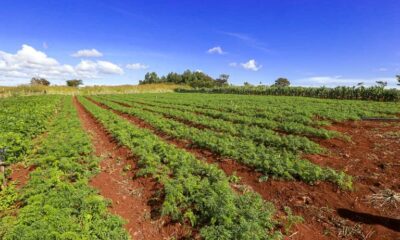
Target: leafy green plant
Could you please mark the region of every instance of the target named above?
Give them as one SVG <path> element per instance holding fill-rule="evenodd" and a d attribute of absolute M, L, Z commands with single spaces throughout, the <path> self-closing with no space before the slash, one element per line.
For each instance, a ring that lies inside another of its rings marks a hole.
<path fill-rule="evenodd" d="M 264 174 L 292 180 L 299 179 L 305 182 L 312 183 L 321 180 L 325 180 L 333 182 L 346 189 L 352 188 L 351 178 L 344 174 L 329 168 L 323 168 L 304 159 L 302 159 L 295 153 L 283 150 L 283 151 L 276 147 L 266 147 L 262 145 L 258 145 L 250 140 L 224 134 L 205 129 L 198 129 L 172 119 L 164 118 L 162 114 L 151 112 L 143 111 L 139 108 L 134 108 L 128 107 L 97 97 L 91 97 L 95 100 L 114 110 L 132 115 L 145 121 L 158 130 L 176 138 L 189 140 L 200 147 L 208 149 L 223 156 L 232 158 L 261 172 Z"/>
<path fill-rule="evenodd" d="M 301 223 L 305 220 L 300 216 L 296 215 L 295 216 L 292 212 L 291 208 L 290 208 L 286 206 L 284 207 L 284 211 L 286 214 L 284 224 L 285 235 L 286 234 L 290 234 L 292 227 L 299 223 Z"/>
<path fill-rule="evenodd" d="M 38 144 L 37 151 L 30 153 L 26 158 L 26 164 L 35 165 L 36 169 L 31 173 L 28 183 L 17 192 L 11 185 L 4 191 L 0 191 L 0 210 L 6 209 L 0 221 L 0 238 L 5 240 L 18 239 L 116 239 L 126 240 L 130 238 L 122 226 L 123 222 L 120 218 L 109 213 L 107 208 L 109 203 L 99 195 L 95 190 L 88 186 L 88 179 L 97 168 L 98 159 L 91 156 L 92 151 L 90 139 L 82 129 L 71 97 L 62 97 L 63 106 L 47 129 L 47 134 Z M 18 199 L 19 208 L 15 208 L 18 214 L 13 213 L 12 208 Z"/>
<path fill-rule="evenodd" d="M 129 147 L 139 158 L 138 166 L 142 169 L 141 174 L 151 175 L 164 186 L 163 193 L 162 214 L 167 215 L 176 221 L 186 222 L 199 229 L 203 239 L 277 239 L 281 238 L 280 232 L 274 232 L 275 221 L 273 220 L 274 208 L 271 204 L 263 201 L 259 195 L 249 191 L 242 194 L 236 193 L 230 186 L 228 177 L 214 165 L 208 164 L 196 158 L 191 154 L 166 143 L 160 139 L 147 129 L 139 128 L 110 111 L 101 108 L 85 98 L 79 96 L 79 100 L 91 114 L 101 122 L 120 143 Z"/>

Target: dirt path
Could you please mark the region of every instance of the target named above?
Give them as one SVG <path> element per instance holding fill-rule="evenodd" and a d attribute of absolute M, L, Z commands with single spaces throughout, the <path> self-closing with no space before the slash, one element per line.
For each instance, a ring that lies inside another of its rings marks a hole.
<path fill-rule="evenodd" d="M 119 146 L 100 124 L 86 111 L 76 98 L 74 98 L 74 103 L 78 111 L 79 117 L 85 130 L 89 132 L 92 138 L 95 154 L 103 159 L 100 164 L 101 172 L 90 180 L 90 184 L 94 187 L 99 190 L 101 195 L 112 200 L 112 204 L 110 208 L 111 212 L 120 216 L 127 221 L 125 227 L 131 235 L 133 239 L 164 239 L 179 238 L 187 233 L 185 229 L 178 223 L 173 224 L 168 222 L 165 218 L 154 217 L 154 208 L 151 207 L 151 203 L 156 192 L 162 188 L 156 181 L 150 178 L 133 178 L 137 170 L 136 159 L 127 148 Z"/>
<path fill-rule="evenodd" d="M 285 206 L 291 207 L 295 213 L 303 216 L 306 222 L 298 225 L 294 233 L 289 239 L 341 239 L 400 239 L 399 229 L 400 225 L 398 209 L 381 209 L 375 207 L 365 198 L 386 188 L 398 191 L 400 187 L 400 180 L 397 174 L 400 170 L 398 169 L 400 150 L 397 146 L 400 140 L 394 140 L 389 136 L 385 141 L 382 132 L 390 133 L 400 130 L 400 126 L 394 124 L 359 122 L 355 125 L 351 122 L 333 126 L 330 128 L 352 136 L 353 143 L 343 141 L 335 139 L 327 140 L 322 140 L 318 142 L 332 152 L 328 155 L 309 155 L 305 157 L 318 164 L 345 171 L 352 176 L 356 176 L 354 180 L 355 187 L 354 191 L 342 191 L 332 184 L 324 182 L 311 185 L 296 181 L 269 180 L 265 182 L 259 182 L 260 174 L 249 168 L 231 159 L 224 158 L 205 149 L 198 148 L 189 141 L 176 139 L 157 130 L 149 124 L 136 117 L 113 110 L 110 110 L 140 127 L 148 129 L 167 142 L 185 150 L 210 163 L 216 163 L 229 175 L 235 174 L 240 177 L 241 183 L 249 186 L 267 200 L 273 202 L 280 211 Z M 383 160 L 378 159 L 371 164 L 371 157 L 380 153 L 385 156 Z M 387 152 L 376 147 L 385 145 L 390 146 Z M 361 181 L 372 177 L 380 183 L 373 183 L 369 181 Z M 110 109 L 104 105 L 92 101 L 102 108 Z M 379 167 L 385 169 L 385 171 L 379 171 Z M 373 132 L 381 133 L 375 136 Z M 372 138 L 366 142 L 365 138 Z"/>

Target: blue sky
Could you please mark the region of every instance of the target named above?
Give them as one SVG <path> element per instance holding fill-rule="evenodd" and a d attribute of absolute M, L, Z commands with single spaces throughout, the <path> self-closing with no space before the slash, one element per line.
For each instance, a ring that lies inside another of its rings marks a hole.
<path fill-rule="evenodd" d="M 87 85 L 98 84 L 136 84 L 149 71 L 165 74 L 171 71 L 181 72 L 186 69 L 199 70 L 216 77 L 221 73 L 230 74 L 232 84 L 240 84 L 244 82 L 270 84 L 278 77 L 287 77 L 294 85 L 319 86 L 353 85 L 360 81 L 370 85 L 379 80 L 389 81 L 389 86 L 395 86 L 395 75 L 400 73 L 400 0 L 308 0 L 188 1 L 139 1 L 117 0 L 108 1 L 80 0 L 29 0 L 2 0 L 0 10 L 0 85 L 14 85 L 28 82 L 32 75 L 48 77 L 54 83 L 62 84 L 64 80 L 75 77 L 82 78 Z"/>

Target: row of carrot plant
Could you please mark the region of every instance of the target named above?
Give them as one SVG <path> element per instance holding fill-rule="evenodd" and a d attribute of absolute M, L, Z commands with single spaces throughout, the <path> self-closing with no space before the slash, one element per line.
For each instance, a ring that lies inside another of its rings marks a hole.
<path fill-rule="evenodd" d="M 0 191 L 0 239 L 11 240 L 61 239 L 65 240 L 84 239 L 105 239 L 127 240 L 129 236 L 123 227 L 123 222 L 120 218 L 109 213 L 107 208 L 109 203 L 104 199 L 92 188 L 88 184 L 89 179 L 98 169 L 98 159 L 92 156 L 91 141 L 82 128 L 75 108 L 72 103 L 72 97 L 60 97 L 64 103 L 48 128 L 45 134 L 26 158 L 24 164 L 36 167 L 30 174 L 28 183 L 21 188 L 17 188 L 12 182 L 6 187 Z M 49 102 L 53 101 L 53 97 L 46 97 Z"/>
<path fill-rule="evenodd" d="M 224 112 L 231 112 L 247 116 L 253 116 L 265 118 L 277 118 L 278 120 L 293 121 L 297 121 L 314 125 L 318 122 L 316 116 L 323 119 L 335 121 L 352 120 L 357 120 L 363 117 L 374 116 L 391 116 L 400 112 L 398 103 L 345 100 L 317 99 L 300 97 L 272 96 L 259 96 L 231 95 L 215 94 L 211 95 L 203 94 L 164 94 L 160 95 L 148 94 L 144 95 L 132 96 L 132 98 L 139 99 L 144 99 L 152 101 L 193 107 L 194 108 L 201 108 L 212 109 Z"/>
<path fill-rule="evenodd" d="M 317 144 L 305 137 L 292 135 L 287 135 L 283 136 L 272 130 L 238 123 L 234 123 L 220 119 L 212 118 L 204 115 L 196 114 L 188 110 L 180 110 L 156 104 L 149 104 L 143 105 L 127 100 L 123 97 L 119 96 L 107 96 L 106 99 L 115 100 L 115 102 L 152 112 L 163 114 L 164 116 L 173 118 L 184 122 L 188 122 L 194 125 L 199 125 L 215 131 L 221 132 L 242 138 L 253 140 L 257 144 L 261 144 L 267 147 L 273 147 L 282 148 L 293 152 L 316 153 L 322 153 L 322 148 Z"/>
<path fill-rule="evenodd" d="M 60 102 L 60 96 L 31 96 L 29 97 L 21 97 L 0 99 L 0 149 L 4 149 L 6 152 L 6 161 L 9 163 L 20 161 L 29 151 L 32 145 L 32 139 L 37 136 L 45 130 L 52 115 L 56 112 Z"/>
<path fill-rule="evenodd" d="M 311 183 L 321 180 L 325 180 L 333 182 L 344 188 L 351 188 L 352 182 L 350 177 L 342 172 L 338 172 L 329 168 L 323 168 L 308 161 L 300 158 L 296 154 L 274 147 L 266 147 L 262 145 L 256 145 L 253 141 L 205 129 L 200 129 L 186 125 L 172 119 L 164 118 L 162 114 L 146 111 L 136 108 L 126 107 L 108 100 L 102 98 L 92 97 L 97 101 L 112 109 L 135 116 L 148 123 L 158 130 L 179 139 L 186 139 L 191 141 L 198 146 L 208 149 L 223 156 L 232 158 L 259 171 L 264 174 L 289 179 L 299 179 L 303 181 Z"/>
<path fill-rule="evenodd" d="M 189 111 L 202 115 L 216 119 L 225 120 L 225 121 L 248 126 L 255 126 L 261 128 L 270 129 L 287 133 L 291 134 L 311 136 L 325 138 L 339 137 L 341 135 L 338 133 L 333 131 L 329 131 L 325 129 L 307 125 L 295 121 L 291 121 L 291 119 L 285 120 L 269 120 L 271 119 L 255 116 L 246 116 L 246 115 L 227 112 L 211 109 L 201 109 L 196 107 L 190 106 L 181 106 L 176 104 L 166 103 L 158 104 L 160 103 L 153 103 L 141 100 L 131 100 L 135 102 L 153 106 L 160 106 L 173 109 Z"/>
<path fill-rule="evenodd" d="M 249 190 L 238 193 L 231 188 L 228 177 L 215 165 L 207 163 L 198 159 L 189 153 L 165 142 L 148 130 L 138 127 L 109 110 L 103 109 L 86 98 L 80 97 L 79 100 L 88 111 L 122 144 L 130 148 L 133 153 L 139 157 L 138 163 L 140 168 L 138 175 L 150 175 L 162 184 L 164 199 L 162 205 L 162 214 L 182 222 L 189 223 L 196 228 L 200 229 L 201 236 L 205 239 L 281 239 L 280 231 L 276 231 L 276 223 L 274 219 L 274 208 L 272 204 L 264 201 L 259 195 Z"/>

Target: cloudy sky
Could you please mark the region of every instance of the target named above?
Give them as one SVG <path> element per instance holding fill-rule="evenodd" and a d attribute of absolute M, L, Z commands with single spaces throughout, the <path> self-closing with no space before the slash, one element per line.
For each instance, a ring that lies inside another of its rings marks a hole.
<path fill-rule="evenodd" d="M 0 8 L 0 85 L 14 85 L 26 83 L 34 76 L 46 77 L 56 84 L 63 84 L 67 79 L 76 78 L 82 79 L 86 85 L 101 84 L 115 85 L 120 84 L 137 84 L 148 70 L 163 74 L 171 71 L 181 72 L 187 69 L 202 71 L 216 77 L 221 73 L 230 74 L 232 84 L 241 84 L 246 81 L 255 84 L 271 84 L 277 77 L 287 77 L 294 85 L 313 86 L 354 85 L 361 81 L 369 85 L 381 80 L 388 81 L 390 87 L 395 85 L 395 75 L 400 73 L 400 0 L 271 0 L 189 1 L 167 0 L 163 1 L 105 0 L 55 0 L 2 0 Z"/>

